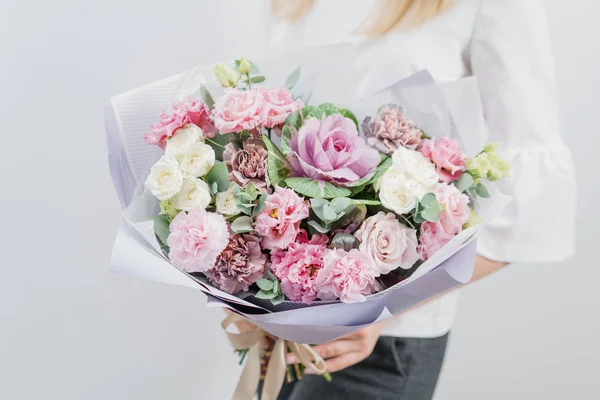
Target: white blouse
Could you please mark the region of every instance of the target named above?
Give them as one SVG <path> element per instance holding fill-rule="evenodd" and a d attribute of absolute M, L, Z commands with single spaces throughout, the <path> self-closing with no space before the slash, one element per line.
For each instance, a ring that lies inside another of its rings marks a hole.
<path fill-rule="evenodd" d="M 484 228 L 478 242 L 478 253 L 491 260 L 526 263 L 560 261 L 574 252 L 575 181 L 570 152 L 560 139 L 553 62 L 542 0 L 459 0 L 451 10 L 421 26 L 407 31 L 393 32 L 374 40 L 368 40 L 351 33 L 376 5 L 375 0 L 320 0 L 302 20 L 293 25 L 281 22 L 274 22 L 270 29 L 271 48 L 319 45 L 331 43 L 350 42 L 359 45 L 358 69 L 361 74 L 360 86 L 374 90 L 387 86 L 390 75 L 396 80 L 425 68 L 439 81 L 450 81 L 471 75 L 477 77 L 488 131 L 487 141 L 500 142 L 500 153 L 511 162 L 511 177 L 502 181 L 498 187 L 514 199 L 501 215 Z M 387 336 L 438 337 L 451 329 L 458 298 L 456 291 L 392 320 L 384 332 Z"/>

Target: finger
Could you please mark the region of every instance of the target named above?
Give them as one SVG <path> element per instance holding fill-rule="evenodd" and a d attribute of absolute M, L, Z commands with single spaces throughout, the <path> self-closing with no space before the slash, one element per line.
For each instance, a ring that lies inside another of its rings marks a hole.
<path fill-rule="evenodd" d="M 314 346 L 313 349 L 321 358 L 325 359 L 333 357 L 349 352 L 358 350 L 360 346 L 354 342 L 350 340 L 345 340 L 339 339 L 332 342 L 326 344 Z M 292 353 L 288 353 L 286 356 L 286 364 L 296 364 L 300 362 L 296 356 Z"/>
<path fill-rule="evenodd" d="M 364 359 L 360 353 L 354 352 L 343 354 L 337 357 L 328 359 L 326 362 L 327 367 L 326 372 L 331 373 L 339 371 L 349 367 L 356 364 Z M 308 374 L 317 374 L 313 371 L 306 368 L 305 373 Z"/>

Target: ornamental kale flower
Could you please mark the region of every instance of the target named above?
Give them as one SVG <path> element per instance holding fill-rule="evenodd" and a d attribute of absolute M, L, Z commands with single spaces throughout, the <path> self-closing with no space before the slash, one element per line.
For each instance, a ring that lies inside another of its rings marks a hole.
<path fill-rule="evenodd" d="M 226 247 L 217 258 L 214 266 L 204 273 L 210 282 L 220 289 L 228 293 L 233 294 L 243 291 L 247 291 L 250 285 L 264 276 L 267 257 L 262 253 L 258 237 L 251 235 L 240 235 L 231 233 L 229 237 L 229 241 Z"/>
<path fill-rule="evenodd" d="M 400 106 L 390 104 L 380 107 L 375 118 L 367 117 L 362 124 L 362 129 L 367 139 L 368 144 L 375 147 L 381 152 L 389 155 L 400 147 L 406 147 L 414 150 L 421 142 L 422 133 L 417 124 L 409 119 L 404 115 L 403 110 Z"/>

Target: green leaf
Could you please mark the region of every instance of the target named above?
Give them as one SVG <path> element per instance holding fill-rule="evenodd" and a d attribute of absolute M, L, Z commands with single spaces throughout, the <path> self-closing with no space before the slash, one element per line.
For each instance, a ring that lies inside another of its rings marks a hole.
<path fill-rule="evenodd" d="M 473 185 L 474 181 L 473 177 L 468 173 L 463 173 L 458 180 L 454 183 L 458 190 L 462 192 L 466 191 L 467 189 Z"/>
<path fill-rule="evenodd" d="M 214 183 L 216 183 L 218 192 L 222 192 L 226 191 L 229 187 L 230 183 L 229 176 L 229 172 L 227 166 L 225 162 L 219 162 L 215 163 L 207 175 L 207 180 L 210 187 L 214 187 Z"/>
<path fill-rule="evenodd" d="M 271 185 L 280 185 L 288 176 L 290 172 L 287 166 L 287 162 L 286 158 L 280 150 L 272 142 L 267 136 L 263 134 L 262 137 L 266 147 L 268 151 L 268 174 Z"/>
<path fill-rule="evenodd" d="M 434 193 L 426 193 L 422 198 L 420 202 L 424 209 L 437 205 L 437 202 L 436 197 Z"/>
<path fill-rule="evenodd" d="M 475 190 L 477 194 L 478 195 L 482 198 L 487 198 L 490 196 L 488 191 L 486 187 L 480 182 L 475 186 Z"/>
<path fill-rule="evenodd" d="M 266 78 L 263 76 L 255 76 L 250 79 L 251 84 L 252 83 L 259 83 L 264 82 Z"/>
<path fill-rule="evenodd" d="M 433 207 L 429 207 L 431 208 L 427 208 L 420 213 L 420 216 L 424 219 L 431 222 L 438 222 L 439 218 L 438 216 L 439 214 L 439 207 L 437 210 Z"/>
<path fill-rule="evenodd" d="M 213 181 L 209 188 L 212 194 L 215 195 L 217 192 L 218 194 L 218 183 Z"/>
<path fill-rule="evenodd" d="M 252 218 L 248 216 L 241 216 L 237 218 L 231 223 L 231 230 L 235 233 L 245 233 L 250 232 L 253 230 L 252 223 Z"/>
<path fill-rule="evenodd" d="M 264 209 L 267 197 L 267 193 L 263 193 L 259 198 L 257 203 L 253 211 L 253 216 L 256 216 L 261 213 Z"/>
<path fill-rule="evenodd" d="M 270 290 L 274 293 L 279 293 L 280 291 L 280 284 L 279 280 L 274 280 L 273 282 L 272 280 L 273 286 L 274 287 Z"/>
<path fill-rule="evenodd" d="M 420 213 L 414 216 L 413 219 L 415 223 L 420 224 L 426 221 L 425 218 L 424 219 Z"/>
<path fill-rule="evenodd" d="M 156 235 L 162 243 L 166 246 L 168 237 L 170 233 L 168 216 L 163 214 L 164 215 L 158 215 L 153 218 L 154 224 L 154 231 Z"/>
<path fill-rule="evenodd" d="M 270 291 L 266 292 L 262 291 L 259 291 L 255 296 L 256 298 L 261 299 L 272 299 L 278 296 L 278 294 Z"/>
<path fill-rule="evenodd" d="M 298 66 L 287 78 L 284 85 L 287 89 L 291 90 L 297 83 L 299 79 L 301 70 L 300 66 Z"/>
<path fill-rule="evenodd" d="M 352 206 L 345 210 L 344 214 L 341 218 L 336 221 L 331 225 L 331 229 L 335 230 L 338 229 L 344 229 L 348 228 L 348 231 L 354 231 L 364 220 L 366 218 L 367 210 L 366 206 L 362 204 L 353 204 Z"/>
<path fill-rule="evenodd" d="M 215 153 L 216 160 L 223 161 L 223 153 L 226 146 L 230 141 L 232 134 L 218 134 L 212 139 L 205 138 L 205 143 L 212 147 Z"/>
<path fill-rule="evenodd" d="M 343 187 L 337 186 L 329 182 L 315 180 L 310 178 L 302 177 L 291 177 L 285 179 L 286 185 L 298 193 L 308 197 L 317 198 L 324 198 L 328 199 L 338 197 L 347 197 L 352 193 L 350 189 Z"/>
<path fill-rule="evenodd" d="M 335 104 L 331 103 L 321 103 L 317 108 L 317 110 L 322 110 L 327 116 L 340 113 L 339 110 L 340 110 Z"/>
<path fill-rule="evenodd" d="M 339 214 L 341 213 L 349 207 L 352 201 L 350 198 L 344 197 L 337 197 L 339 198 L 335 198 L 330 202 L 330 206 L 334 213 Z"/>
<path fill-rule="evenodd" d="M 350 251 L 352 249 L 359 248 L 360 242 L 353 234 L 343 233 L 337 233 L 332 240 L 330 247 L 335 248 L 340 248 L 346 251 Z"/>
<path fill-rule="evenodd" d="M 357 128 L 358 130 L 359 128 L 360 130 L 358 121 L 356 117 L 350 110 L 343 108 L 339 108 L 338 111 L 341 115 L 347 118 L 350 118 L 355 124 Z"/>
<path fill-rule="evenodd" d="M 320 233 L 326 233 L 330 231 L 330 224 L 325 224 L 325 226 L 322 225 L 318 222 L 314 220 L 310 220 L 306 223 L 316 231 Z"/>
<path fill-rule="evenodd" d="M 372 205 L 374 206 L 381 205 L 381 201 L 372 199 L 350 199 L 352 204 L 355 204 Z"/>
<path fill-rule="evenodd" d="M 274 286 L 274 282 L 270 280 L 262 278 L 256 282 L 256 283 L 261 290 L 266 291 L 272 291 L 272 290 Z"/>
<path fill-rule="evenodd" d="M 278 294 L 275 298 L 271 299 L 271 302 L 273 305 L 277 305 L 281 303 L 285 300 L 285 298 L 283 294 Z"/>
<path fill-rule="evenodd" d="M 210 93 L 206 87 L 202 84 L 200 84 L 200 94 L 202 99 L 204 103 L 208 108 L 212 110 L 214 107 L 214 101 L 211 94 Z"/>
<path fill-rule="evenodd" d="M 381 178 L 386 171 L 391 167 L 392 163 L 392 159 L 386 155 L 381 153 L 382 159 L 376 170 L 374 175 L 371 180 L 372 183 L 376 182 L 379 178 Z"/>

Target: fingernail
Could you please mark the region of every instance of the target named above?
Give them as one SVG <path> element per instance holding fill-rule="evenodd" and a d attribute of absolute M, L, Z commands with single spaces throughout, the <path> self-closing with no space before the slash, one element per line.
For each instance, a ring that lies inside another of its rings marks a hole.
<path fill-rule="evenodd" d="M 294 364 L 296 363 L 296 359 L 294 355 L 290 353 L 286 355 L 286 363 L 289 364 Z"/>

